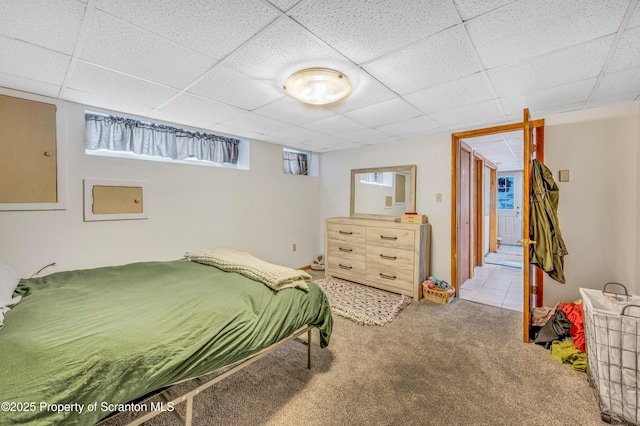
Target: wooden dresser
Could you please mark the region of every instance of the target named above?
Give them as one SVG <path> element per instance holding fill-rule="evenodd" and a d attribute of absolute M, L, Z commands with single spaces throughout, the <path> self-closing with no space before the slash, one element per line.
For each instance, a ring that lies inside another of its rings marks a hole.
<path fill-rule="evenodd" d="M 422 297 L 421 283 L 429 276 L 430 224 L 408 224 L 382 220 L 350 218 L 328 218 L 326 222 L 326 243 L 325 247 L 326 259 L 326 275 L 337 277 L 393 292 L 409 295 L 417 300 Z"/>

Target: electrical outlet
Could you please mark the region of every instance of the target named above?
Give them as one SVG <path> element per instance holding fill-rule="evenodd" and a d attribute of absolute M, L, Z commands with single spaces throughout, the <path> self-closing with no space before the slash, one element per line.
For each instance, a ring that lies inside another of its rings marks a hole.
<path fill-rule="evenodd" d="M 297 245 L 294 243 L 292 247 L 292 251 L 294 251 L 294 253 L 297 249 Z"/>
<path fill-rule="evenodd" d="M 436 202 L 442 202 L 442 193 L 436 193 Z"/>

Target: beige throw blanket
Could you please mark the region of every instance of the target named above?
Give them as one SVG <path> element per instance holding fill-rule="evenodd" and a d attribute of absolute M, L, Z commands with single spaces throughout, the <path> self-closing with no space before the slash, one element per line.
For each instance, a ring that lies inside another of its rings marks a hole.
<path fill-rule="evenodd" d="M 184 257 L 188 260 L 216 267 L 227 272 L 237 272 L 249 278 L 263 283 L 269 287 L 277 291 L 286 288 L 297 287 L 309 292 L 307 281 L 313 279 L 309 274 L 301 270 L 297 270 L 287 267 L 266 262 L 253 256 L 248 253 L 226 248 L 217 248 L 211 250 L 187 252 Z"/>

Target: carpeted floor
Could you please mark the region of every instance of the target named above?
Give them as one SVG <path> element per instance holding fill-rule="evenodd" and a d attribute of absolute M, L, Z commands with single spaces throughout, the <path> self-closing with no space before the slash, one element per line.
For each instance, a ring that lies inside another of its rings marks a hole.
<path fill-rule="evenodd" d="M 194 425 L 581 425 L 602 425 L 594 389 L 589 387 L 585 373 L 577 372 L 551 358 L 547 350 L 539 346 L 521 342 L 522 318 L 520 313 L 457 299 L 447 306 L 424 300 L 412 303 L 390 324 L 383 327 L 366 327 L 334 315 L 335 325 L 329 348 L 319 349 L 317 335 L 313 349 L 314 365 L 310 371 L 306 367 L 306 347 L 292 342 L 197 396 L 194 403 Z M 170 413 L 165 413 L 144 425 L 173 425 L 177 423 Z M 105 423 L 110 426 L 122 424 L 124 418 L 114 418 Z"/>

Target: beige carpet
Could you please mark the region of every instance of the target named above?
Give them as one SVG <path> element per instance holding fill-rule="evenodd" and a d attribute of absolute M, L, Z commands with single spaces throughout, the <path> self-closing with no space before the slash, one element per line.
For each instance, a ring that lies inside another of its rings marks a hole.
<path fill-rule="evenodd" d="M 409 304 L 393 323 L 381 327 L 364 327 L 337 316 L 330 346 L 320 350 L 315 337 L 313 369 L 306 369 L 306 347 L 293 341 L 247 368 L 198 395 L 195 400 L 194 425 L 564 425 L 601 425 L 595 392 L 589 387 L 585 373 L 577 372 L 551 358 L 547 350 L 538 345 L 521 343 L 522 317 L 520 313 L 460 300 L 444 305 L 423 300 Z M 165 413 L 145 425 L 173 425 L 177 423 L 170 413 Z M 123 423 L 124 418 L 114 418 L 105 423 L 110 426 Z"/>

